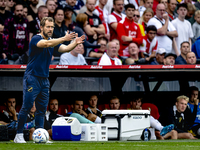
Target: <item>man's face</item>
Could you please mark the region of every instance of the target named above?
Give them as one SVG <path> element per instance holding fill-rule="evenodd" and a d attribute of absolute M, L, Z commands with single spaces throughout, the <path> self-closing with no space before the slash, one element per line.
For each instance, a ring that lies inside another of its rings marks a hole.
<path fill-rule="evenodd" d="M 19 17 L 17 18 L 22 18 L 23 16 L 23 6 L 22 5 L 18 5 L 16 6 L 15 7 L 15 11 L 14 12 L 15 16 Z"/>
<path fill-rule="evenodd" d="M 153 0 L 148 0 L 144 3 L 144 7 L 147 8 L 152 8 L 153 6 Z"/>
<path fill-rule="evenodd" d="M 36 6 L 38 4 L 39 0 L 30 0 L 30 3 L 34 6 Z"/>
<path fill-rule="evenodd" d="M 51 37 L 53 33 L 54 27 L 54 23 L 52 22 L 48 22 L 50 21 L 46 20 L 45 25 L 44 27 L 41 27 L 41 30 L 44 36 L 47 38 Z"/>
<path fill-rule="evenodd" d="M 174 12 L 176 8 L 177 4 L 177 1 L 175 0 L 170 0 L 170 3 L 168 3 L 168 7 L 171 12 Z"/>
<path fill-rule="evenodd" d="M 165 53 L 161 54 L 156 54 L 156 60 L 159 64 L 163 64 Z"/>
<path fill-rule="evenodd" d="M 114 99 L 110 100 L 110 109 L 113 110 L 118 110 L 120 108 L 120 104 L 119 99 Z"/>
<path fill-rule="evenodd" d="M 52 112 L 57 112 L 58 110 L 58 103 L 57 99 L 54 99 L 50 101 L 49 104 L 49 110 L 54 111 Z"/>
<path fill-rule="evenodd" d="M 49 13 L 48 9 L 44 8 L 43 8 L 41 12 L 38 12 L 38 16 L 41 21 L 43 19 L 41 18 L 48 17 L 48 11 Z"/>
<path fill-rule="evenodd" d="M 136 109 L 140 108 L 142 104 L 141 99 L 137 99 L 139 100 L 133 101 L 130 102 L 131 106 L 132 109 Z"/>
<path fill-rule="evenodd" d="M 119 0 L 115 1 L 115 5 L 114 3 L 113 6 L 114 10 L 118 13 L 121 13 L 123 11 L 124 5 L 124 1 L 122 0 Z"/>
<path fill-rule="evenodd" d="M 99 3 L 104 6 L 106 5 L 108 0 L 99 0 Z"/>
<path fill-rule="evenodd" d="M 15 109 L 16 103 L 16 99 L 14 98 L 9 98 L 6 103 L 7 107 L 9 108 L 10 107 L 14 107 Z"/>
<path fill-rule="evenodd" d="M 167 9 L 168 0 L 161 0 L 160 3 L 164 4 L 166 9 Z"/>
<path fill-rule="evenodd" d="M 164 65 L 174 65 L 175 64 L 175 60 L 174 56 L 167 56 L 169 57 L 164 58 Z"/>
<path fill-rule="evenodd" d="M 138 55 L 139 51 L 139 50 L 138 46 L 134 43 L 131 43 L 129 46 L 128 50 L 130 55 Z"/>
<path fill-rule="evenodd" d="M 55 22 L 60 23 L 62 23 L 64 19 L 64 11 L 59 9 L 54 17 L 55 18 Z"/>
<path fill-rule="evenodd" d="M 79 100 L 81 101 L 75 101 L 74 107 L 73 110 L 75 113 L 79 113 L 81 109 L 82 111 L 83 109 L 83 101 Z"/>
<path fill-rule="evenodd" d="M 187 17 L 190 18 L 194 15 L 195 11 L 187 11 Z"/>
<path fill-rule="evenodd" d="M 95 9 L 95 2 L 97 1 L 93 0 L 88 0 L 86 4 L 87 9 L 89 12 L 93 12 Z"/>
<path fill-rule="evenodd" d="M 158 4 L 157 7 L 156 12 L 156 16 L 161 19 L 162 17 L 163 19 L 163 14 L 167 13 L 166 12 L 166 10 L 164 4 Z"/>
<path fill-rule="evenodd" d="M 4 10 L 6 6 L 6 0 L 0 0 L 0 10 Z"/>
<path fill-rule="evenodd" d="M 196 64 L 196 58 L 195 53 L 191 52 L 190 51 L 187 55 L 186 60 L 187 64 Z"/>
<path fill-rule="evenodd" d="M 127 18 L 132 19 L 134 14 L 134 8 L 129 8 L 126 10 L 125 11 Z"/>
<path fill-rule="evenodd" d="M 177 111 L 180 113 L 184 112 L 187 106 L 187 101 L 183 99 L 180 99 L 179 102 L 176 102 Z"/>
<path fill-rule="evenodd" d="M 181 53 L 186 56 L 189 51 L 190 51 L 190 47 L 188 43 L 183 43 L 180 50 L 181 50 Z"/>
<path fill-rule="evenodd" d="M 83 44 L 78 44 L 74 49 L 73 51 L 78 54 L 81 54 L 84 48 Z"/>
<path fill-rule="evenodd" d="M 76 1 L 78 0 L 66 0 L 67 4 L 72 7 L 74 7 L 76 5 Z"/>
<path fill-rule="evenodd" d="M 139 11 L 135 10 L 137 11 L 134 11 L 134 15 L 133 16 L 134 22 L 138 23 L 139 18 L 140 20 L 140 15 Z"/>
<path fill-rule="evenodd" d="M 189 101 L 193 103 L 195 98 L 196 100 L 198 97 L 198 93 L 200 92 L 193 90 L 191 93 Z"/>
<path fill-rule="evenodd" d="M 92 96 L 89 100 L 89 106 L 93 108 L 96 108 L 97 107 L 97 103 L 98 99 L 96 95 Z"/>
<path fill-rule="evenodd" d="M 118 52 L 117 46 L 115 42 L 110 42 L 108 48 L 107 53 L 109 57 L 113 58 L 117 56 Z"/>
<path fill-rule="evenodd" d="M 117 52 L 120 48 L 120 45 L 119 40 L 114 39 L 114 40 L 111 41 L 114 42 L 115 42 L 117 46 Z"/>
<path fill-rule="evenodd" d="M 152 41 L 156 35 L 156 31 L 154 31 L 150 30 L 147 34 L 147 36 L 150 42 L 151 41 Z"/>
<path fill-rule="evenodd" d="M 181 17 L 185 18 L 185 17 L 187 14 L 187 9 L 184 7 L 180 7 L 177 11 L 178 15 Z"/>
<path fill-rule="evenodd" d="M 51 1 L 48 1 L 47 5 L 46 5 L 50 13 L 54 13 L 56 8 L 56 4 L 54 0 L 49 0 Z"/>

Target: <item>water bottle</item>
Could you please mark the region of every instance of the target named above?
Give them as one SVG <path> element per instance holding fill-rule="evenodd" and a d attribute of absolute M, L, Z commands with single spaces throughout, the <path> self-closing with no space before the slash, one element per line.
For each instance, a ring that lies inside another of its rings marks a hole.
<path fill-rule="evenodd" d="M 148 141 L 149 140 L 148 135 L 149 137 L 149 133 L 147 129 L 145 129 L 144 134 L 144 141 Z"/>

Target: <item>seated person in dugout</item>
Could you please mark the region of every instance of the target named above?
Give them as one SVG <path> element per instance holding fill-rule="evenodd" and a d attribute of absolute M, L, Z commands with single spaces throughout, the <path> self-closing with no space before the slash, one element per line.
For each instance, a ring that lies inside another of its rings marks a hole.
<path fill-rule="evenodd" d="M 120 99 L 116 96 L 114 96 L 110 99 L 109 104 L 110 110 L 119 110 L 120 108 Z"/>
<path fill-rule="evenodd" d="M 83 109 L 83 100 L 77 99 L 76 98 L 71 106 L 72 108 L 72 112 L 68 112 L 67 115 L 68 116 L 70 117 L 74 117 L 78 119 L 80 123 L 92 123 L 92 124 L 96 122 L 94 121 L 98 121 L 98 119 L 96 115 L 92 114 L 93 113 L 87 114 Z"/>
<path fill-rule="evenodd" d="M 96 95 L 92 95 L 92 97 L 91 95 L 88 102 L 89 106 L 86 110 L 85 112 L 88 114 L 91 114 L 89 113 L 96 115 L 97 117 L 95 123 L 101 123 L 101 119 L 102 113 L 97 107 L 98 97 Z"/>
<path fill-rule="evenodd" d="M 182 95 L 177 97 L 175 105 L 173 106 L 169 112 L 167 117 L 165 118 L 168 119 L 168 120 L 169 123 L 174 124 L 174 130 L 176 130 L 177 134 L 177 139 L 196 139 L 192 134 L 188 132 L 190 125 L 190 124 L 194 124 L 194 121 L 196 117 L 196 109 L 192 114 L 191 111 L 187 111 L 186 109 L 188 105 L 189 99 L 187 96 Z"/>
<path fill-rule="evenodd" d="M 49 134 L 49 140 L 51 140 L 52 136 L 52 129 L 51 127 L 53 123 L 56 119 L 57 118 L 63 116 L 59 114 L 57 114 L 59 105 L 57 104 L 59 104 L 57 99 L 53 98 L 51 98 L 49 102 L 48 108 L 50 109 L 46 112 L 45 116 L 44 127 L 48 132 Z"/>
<path fill-rule="evenodd" d="M 17 121 L 17 119 L 18 113 L 17 113 L 15 108 L 16 106 L 16 99 L 11 97 L 9 98 L 8 98 L 4 104 L 6 106 L 6 110 L 3 110 L 0 114 L 0 120 L 1 118 L 0 124 L 6 125 L 12 122 L 13 121 Z"/>
<path fill-rule="evenodd" d="M 158 140 L 159 139 L 163 140 L 166 139 L 177 139 L 176 136 L 176 131 L 172 129 L 175 127 L 173 126 L 175 125 L 171 124 L 167 126 L 162 126 L 160 122 L 152 116 L 150 116 L 150 127 L 155 128 L 155 134 Z M 142 98 L 140 97 L 134 97 L 136 98 L 132 98 L 131 102 L 130 100 L 130 105 L 132 110 L 142 110 Z"/>

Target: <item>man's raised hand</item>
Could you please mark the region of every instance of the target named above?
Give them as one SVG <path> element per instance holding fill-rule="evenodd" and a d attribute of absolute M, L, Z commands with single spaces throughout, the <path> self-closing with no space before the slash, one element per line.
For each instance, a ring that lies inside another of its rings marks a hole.
<path fill-rule="evenodd" d="M 73 32 L 69 34 L 69 32 L 68 30 L 64 37 L 65 42 L 66 41 L 70 41 L 72 40 L 76 37 L 76 33 L 74 32 Z"/>
<path fill-rule="evenodd" d="M 84 42 L 85 36 L 86 35 L 83 35 L 80 37 L 79 38 L 77 33 L 76 35 L 76 39 L 75 40 L 77 44 L 80 44 Z"/>

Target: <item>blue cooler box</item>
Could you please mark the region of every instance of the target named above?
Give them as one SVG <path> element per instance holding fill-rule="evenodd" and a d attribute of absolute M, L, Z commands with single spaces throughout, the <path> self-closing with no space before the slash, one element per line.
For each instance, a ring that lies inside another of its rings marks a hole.
<path fill-rule="evenodd" d="M 52 136 L 53 140 L 61 140 L 76 141 L 80 141 L 81 137 L 82 128 L 80 123 L 76 118 L 72 117 L 60 117 L 58 118 L 53 122 L 52 127 Z"/>

